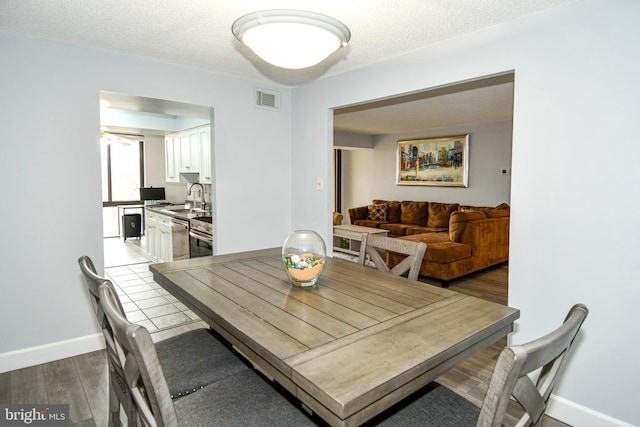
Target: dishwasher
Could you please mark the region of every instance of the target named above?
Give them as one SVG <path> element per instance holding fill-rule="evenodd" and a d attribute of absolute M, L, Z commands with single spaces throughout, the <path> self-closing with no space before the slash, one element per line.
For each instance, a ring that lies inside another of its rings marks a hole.
<path fill-rule="evenodd" d="M 171 232 L 172 236 L 171 243 L 172 241 L 173 260 L 189 259 L 189 221 L 178 217 L 171 217 Z"/>

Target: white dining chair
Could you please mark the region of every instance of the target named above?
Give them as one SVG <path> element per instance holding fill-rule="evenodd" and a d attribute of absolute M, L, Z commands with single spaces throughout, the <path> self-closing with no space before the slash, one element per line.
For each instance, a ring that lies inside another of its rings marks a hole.
<path fill-rule="evenodd" d="M 411 280 L 417 280 L 419 276 L 421 264 L 427 248 L 426 244 L 422 242 L 416 242 L 387 237 L 375 234 L 363 233 L 361 241 L 358 263 L 364 266 L 368 257 L 378 270 L 397 275 L 406 275 Z M 387 251 L 408 255 L 403 261 L 391 268 L 388 265 L 385 259 Z"/>

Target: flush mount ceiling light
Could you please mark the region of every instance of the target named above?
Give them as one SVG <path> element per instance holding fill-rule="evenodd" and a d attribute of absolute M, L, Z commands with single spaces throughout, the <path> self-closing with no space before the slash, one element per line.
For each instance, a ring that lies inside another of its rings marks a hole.
<path fill-rule="evenodd" d="M 268 10 L 248 14 L 236 20 L 232 26 L 232 31 L 235 37 L 246 45 L 265 61 L 282 68 L 295 69 L 305 68 L 319 63 L 335 51 L 347 45 L 351 35 L 349 29 L 342 23 L 330 17 L 309 11 L 287 10 Z"/>

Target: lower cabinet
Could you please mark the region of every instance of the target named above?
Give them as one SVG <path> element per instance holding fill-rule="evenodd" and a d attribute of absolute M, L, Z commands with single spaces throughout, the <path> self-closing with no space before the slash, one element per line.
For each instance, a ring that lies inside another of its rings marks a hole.
<path fill-rule="evenodd" d="M 145 218 L 147 241 L 148 246 L 147 250 L 154 260 L 161 262 L 168 262 L 173 260 L 172 233 L 171 221 L 169 217 L 151 212 L 147 209 Z"/>

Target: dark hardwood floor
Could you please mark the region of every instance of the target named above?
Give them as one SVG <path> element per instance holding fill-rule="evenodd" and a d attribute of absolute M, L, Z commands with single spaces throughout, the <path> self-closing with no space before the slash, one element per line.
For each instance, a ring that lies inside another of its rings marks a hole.
<path fill-rule="evenodd" d="M 0 402 L 5 403 L 42 404 L 69 404 L 69 417 L 71 427 L 108 426 L 108 385 L 107 361 L 105 351 L 97 351 L 48 363 L 0 374 Z"/>
<path fill-rule="evenodd" d="M 70 425 L 79 427 L 90 426 L 106 426 L 108 417 L 107 371 L 105 351 L 98 351 L 70 358 L 0 374 L 0 403 L 16 403 L 47 404 L 62 403 L 70 405 Z M 480 406 L 488 385 L 498 354 L 507 343 L 504 339 L 467 360 L 437 379 L 438 382 L 455 391 Z M 508 264 L 505 264 L 450 282 L 449 289 L 506 305 L 508 295 Z M 543 427 L 561 427 L 567 425 L 547 416 L 543 423 Z M 428 283 L 429 279 L 421 278 L 420 280 Z"/>
<path fill-rule="evenodd" d="M 508 298 L 508 263 L 504 263 L 499 265 L 483 270 L 449 282 L 448 289 L 507 306 Z M 439 282 L 420 275 L 420 281 L 438 286 Z"/>

